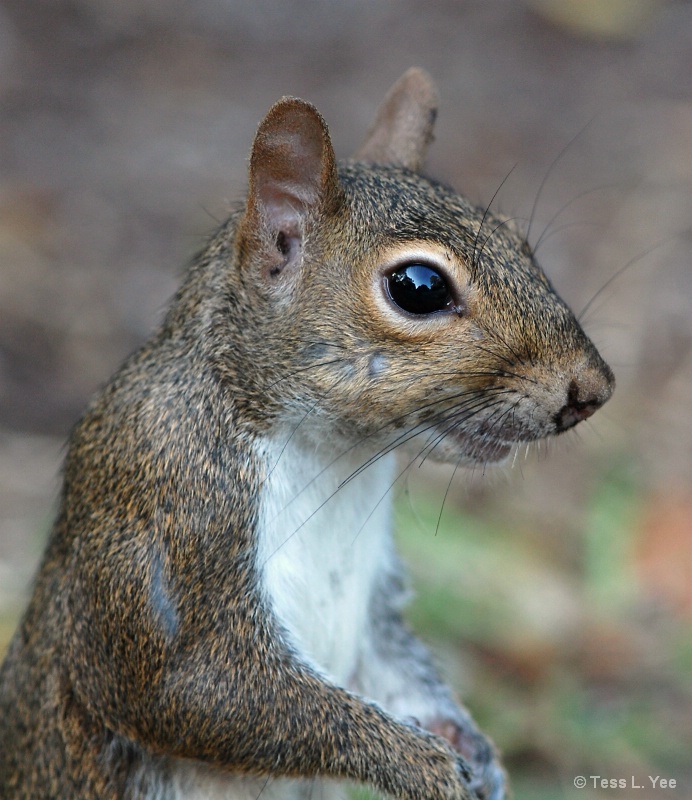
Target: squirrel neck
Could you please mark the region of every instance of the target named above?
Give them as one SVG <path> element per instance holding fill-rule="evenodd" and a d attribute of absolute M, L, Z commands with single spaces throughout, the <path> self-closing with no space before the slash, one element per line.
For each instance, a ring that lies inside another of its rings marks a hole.
<path fill-rule="evenodd" d="M 268 465 L 268 473 L 262 492 L 257 554 L 258 568 L 266 598 L 284 629 L 289 643 L 316 668 L 341 685 L 349 686 L 357 669 L 359 645 L 368 623 L 373 585 L 383 566 L 392 560 L 392 487 L 395 480 L 395 459 L 393 454 L 384 455 L 359 472 L 374 454 L 360 445 L 343 452 L 326 442 L 316 443 L 299 432 L 287 433 L 288 439 L 281 434 L 264 443 L 264 456 Z"/>

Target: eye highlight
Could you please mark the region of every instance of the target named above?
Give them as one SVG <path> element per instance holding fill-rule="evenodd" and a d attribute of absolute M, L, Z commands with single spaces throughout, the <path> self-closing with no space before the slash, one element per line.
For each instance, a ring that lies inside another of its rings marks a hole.
<path fill-rule="evenodd" d="M 426 315 L 441 311 L 452 310 L 454 306 L 454 301 L 446 278 L 434 268 L 422 263 L 410 263 L 396 269 L 385 277 L 387 290 L 390 298 L 394 304 L 404 311 L 416 315 Z"/>

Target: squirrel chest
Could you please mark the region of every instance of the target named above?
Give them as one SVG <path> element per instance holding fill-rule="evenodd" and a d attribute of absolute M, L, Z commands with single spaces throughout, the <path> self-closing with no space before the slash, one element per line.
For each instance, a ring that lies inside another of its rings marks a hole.
<path fill-rule="evenodd" d="M 269 473 L 262 491 L 257 560 L 266 599 L 286 631 L 288 642 L 315 667 L 341 685 L 352 685 L 358 666 L 359 647 L 368 624 L 373 581 L 392 558 L 390 493 L 394 477 L 393 454 L 385 455 L 361 473 L 357 472 L 370 457 L 357 448 L 344 457 L 336 458 L 334 448 L 326 444 L 316 446 L 289 432 L 290 442 L 269 445 Z"/>

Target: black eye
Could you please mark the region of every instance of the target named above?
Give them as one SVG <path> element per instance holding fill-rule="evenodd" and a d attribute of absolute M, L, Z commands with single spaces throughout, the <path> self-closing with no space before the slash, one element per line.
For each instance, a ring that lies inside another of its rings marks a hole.
<path fill-rule="evenodd" d="M 426 265 L 413 263 L 399 268 L 386 277 L 389 295 L 392 301 L 401 309 L 412 314 L 423 315 L 445 310 L 453 306 L 453 300 L 446 279 L 434 269 Z"/>

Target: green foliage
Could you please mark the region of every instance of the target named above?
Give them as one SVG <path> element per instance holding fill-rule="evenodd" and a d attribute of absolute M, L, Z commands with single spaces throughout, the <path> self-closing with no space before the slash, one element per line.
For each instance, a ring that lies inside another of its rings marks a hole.
<path fill-rule="evenodd" d="M 625 469 L 619 469 L 606 476 L 599 490 L 593 497 L 584 534 L 585 567 L 584 584 L 593 613 L 598 614 L 599 609 L 609 615 L 626 613 L 627 609 L 635 603 L 638 589 L 633 571 L 632 549 L 634 541 L 632 533 L 642 512 L 642 502 L 633 478 Z"/>
<path fill-rule="evenodd" d="M 446 506 L 442 514 L 434 499 L 405 497 L 399 502 L 398 527 L 404 557 L 412 568 L 417 595 L 411 607 L 411 623 L 442 655 L 442 666 L 478 720 L 499 745 L 512 776 L 516 800 L 602 797 L 592 785 L 575 790 L 573 782 L 577 775 L 646 778 L 657 774 L 677 779 L 680 793 L 691 786 L 690 744 L 692 740 L 692 651 L 690 621 L 658 609 L 639 580 L 635 558 L 639 525 L 645 505 L 637 479 L 623 466 L 604 474 L 588 504 L 582 525 L 577 522 L 564 553 L 555 553 L 555 540 L 545 519 L 515 521 L 488 507 L 472 515 Z"/>

